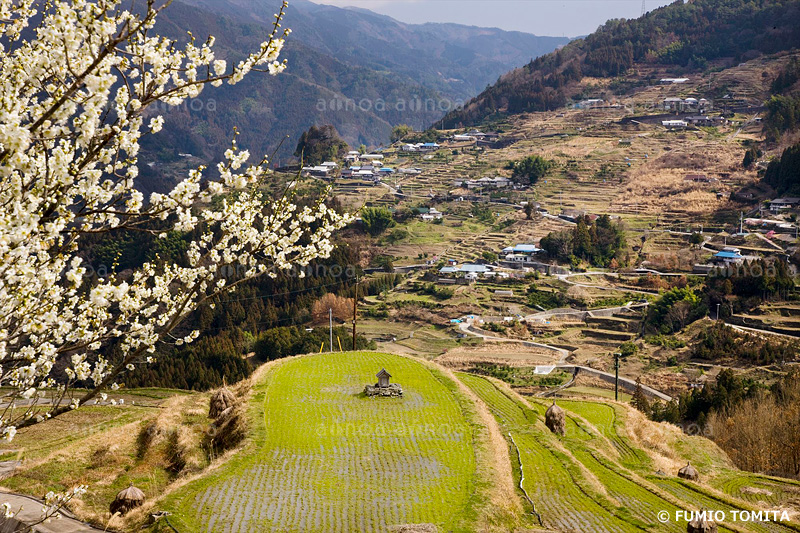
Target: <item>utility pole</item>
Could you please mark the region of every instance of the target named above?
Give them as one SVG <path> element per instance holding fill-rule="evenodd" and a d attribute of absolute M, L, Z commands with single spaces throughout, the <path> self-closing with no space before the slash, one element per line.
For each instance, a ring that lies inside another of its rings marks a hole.
<path fill-rule="evenodd" d="M 354 297 L 353 312 L 353 321 L 352 344 L 352 348 L 354 352 L 356 349 L 356 338 L 357 312 L 358 290 L 359 280 L 357 276 L 356 278 L 355 293 Z"/>
<path fill-rule="evenodd" d="M 330 334 L 329 342 L 330 352 L 333 352 L 333 341 L 332 320 L 332 308 L 329 308 L 329 336 Z"/>
<path fill-rule="evenodd" d="M 743 212 L 740 212 L 740 232 L 738 233 L 742 234 L 743 232 Z"/>
<path fill-rule="evenodd" d="M 619 377 L 619 358 L 621 355 L 621 353 L 613 353 L 614 357 L 615 361 L 614 360 L 615 374 L 615 400 L 618 401 Z"/>
<path fill-rule="evenodd" d="M 717 307 L 716 318 L 718 321 L 720 318 L 720 303 L 717 303 Z"/>

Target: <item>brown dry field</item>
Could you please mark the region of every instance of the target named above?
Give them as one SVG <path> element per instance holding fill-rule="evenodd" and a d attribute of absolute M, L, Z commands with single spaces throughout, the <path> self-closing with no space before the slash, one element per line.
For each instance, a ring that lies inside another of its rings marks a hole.
<path fill-rule="evenodd" d="M 558 361 L 559 355 L 554 351 L 524 346 L 518 343 L 486 342 L 477 346 L 462 346 L 448 350 L 443 354 L 436 358 L 435 361 L 445 367 L 459 369 L 470 367 L 477 363 L 487 363 L 502 364 L 514 367 L 525 367 L 554 364 Z"/>

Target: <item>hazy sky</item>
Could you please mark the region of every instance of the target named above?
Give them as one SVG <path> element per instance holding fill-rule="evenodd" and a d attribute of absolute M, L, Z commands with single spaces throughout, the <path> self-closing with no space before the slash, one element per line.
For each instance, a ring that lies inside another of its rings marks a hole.
<path fill-rule="evenodd" d="M 590 33 L 609 18 L 636 18 L 641 14 L 642 0 L 391 0 L 312 0 L 316 2 L 341 6 L 357 6 L 390 16 L 401 21 L 413 23 L 434 22 L 451 22 L 479 26 L 497 27 L 507 30 L 516 30 L 541 35 L 573 37 Z M 646 0 L 647 10 L 668 4 L 675 0 Z"/>

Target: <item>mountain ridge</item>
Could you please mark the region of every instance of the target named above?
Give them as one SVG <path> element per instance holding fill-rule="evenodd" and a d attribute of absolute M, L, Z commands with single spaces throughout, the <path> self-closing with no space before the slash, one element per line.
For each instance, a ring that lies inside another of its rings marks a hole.
<path fill-rule="evenodd" d="M 611 78 L 617 83 L 619 94 L 643 81 L 638 69 L 661 69 L 673 75 L 702 72 L 712 68 L 726 68 L 762 55 L 771 54 L 800 47 L 800 1 L 739 0 L 696 0 L 686 3 L 678 2 L 656 9 L 637 19 L 612 19 L 585 38 L 576 40 L 553 52 L 535 59 L 523 67 L 509 71 L 461 109 L 450 112 L 440 120 L 444 127 L 464 127 L 476 125 L 487 119 L 526 112 L 555 110 L 584 95 L 581 82 L 587 78 Z"/>
<path fill-rule="evenodd" d="M 254 74 L 235 86 L 205 89 L 201 96 L 183 107 L 158 109 L 165 116 L 165 127 L 159 140 L 143 142 L 142 188 L 147 191 L 165 189 L 198 163 L 209 165 L 220 157 L 238 128 L 240 144 L 254 154 L 275 154 L 275 163 L 284 164 L 290 159 L 298 137 L 312 125 L 332 124 L 351 146 L 377 146 L 388 142 L 392 126 L 406 123 L 420 130 L 478 92 L 501 73 L 567 41 L 562 38 L 542 38 L 490 29 L 477 30 L 457 25 L 419 26 L 413 36 L 410 27 L 383 15 L 299 2 L 288 7 L 282 24 L 293 29 L 282 54 L 290 67 L 278 77 Z M 192 0 L 174 3 L 161 14 L 156 30 L 180 43 L 186 42 L 188 29 L 198 38 L 215 35 L 217 56 L 231 64 L 240 61 L 248 51 L 256 49 L 269 32 L 272 9 L 246 2 Z M 498 35 L 506 36 L 489 47 L 485 45 Z"/>

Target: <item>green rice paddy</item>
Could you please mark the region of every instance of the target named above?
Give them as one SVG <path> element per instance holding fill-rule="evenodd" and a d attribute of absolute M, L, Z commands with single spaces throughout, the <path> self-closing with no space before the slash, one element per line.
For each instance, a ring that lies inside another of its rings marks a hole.
<path fill-rule="evenodd" d="M 534 524 L 557 530 L 604 532 L 660 531 L 680 533 L 686 530 L 686 523 L 673 520 L 663 523 L 658 520 L 658 512 L 665 511 L 674 518 L 679 509 L 689 511 L 707 509 L 728 511 L 740 509 L 772 508 L 796 489 L 795 484 L 761 476 L 731 471 L 713 481 L 724 494 L 716 495 L 713 489 L 672 477 L 656 475 L 650 457 L 629 439 L 625 431 L 625 413 L 621 406 L 593 401 L 557 400 L 566 413 L 566 431 L 563 438 L 552 434 L 543 423 L 548 401 L 530 399 L 527 404 L 514 394 L 505 392 L 488 379 L 470 374 L 458 374 L 459 378 L 489 406 L 514 450 L 516 475 L 533 506 L 528 509 Z M 735 531 L 778 532 L 798 530 L 795 523 L 738 522 Z M 725 523 L 719 531 L 731 531 Z"/>
<path fill-rule="evenodd" d="M 480 498 L 476 473 L 476 456 L 471 415 L 455 384 L 439 372 L 411 359 L 386 354 L 349 352 L 296 358 L 277 364 L 257 386 L 249 409 L 255 421 L 254 442 L 217 472 L 191 484 L 171 498 L 179 531 L 243 532 L 248 531 L 386 531 L 390 525 L 431 522 L 446 531 L 469 530 L 477 520 L 475 508 Z M 367 398 L 362 392 L 365 385 L 374 383 L 379 369 L 386 368 L 404 389 L 403 398 Z"/>

